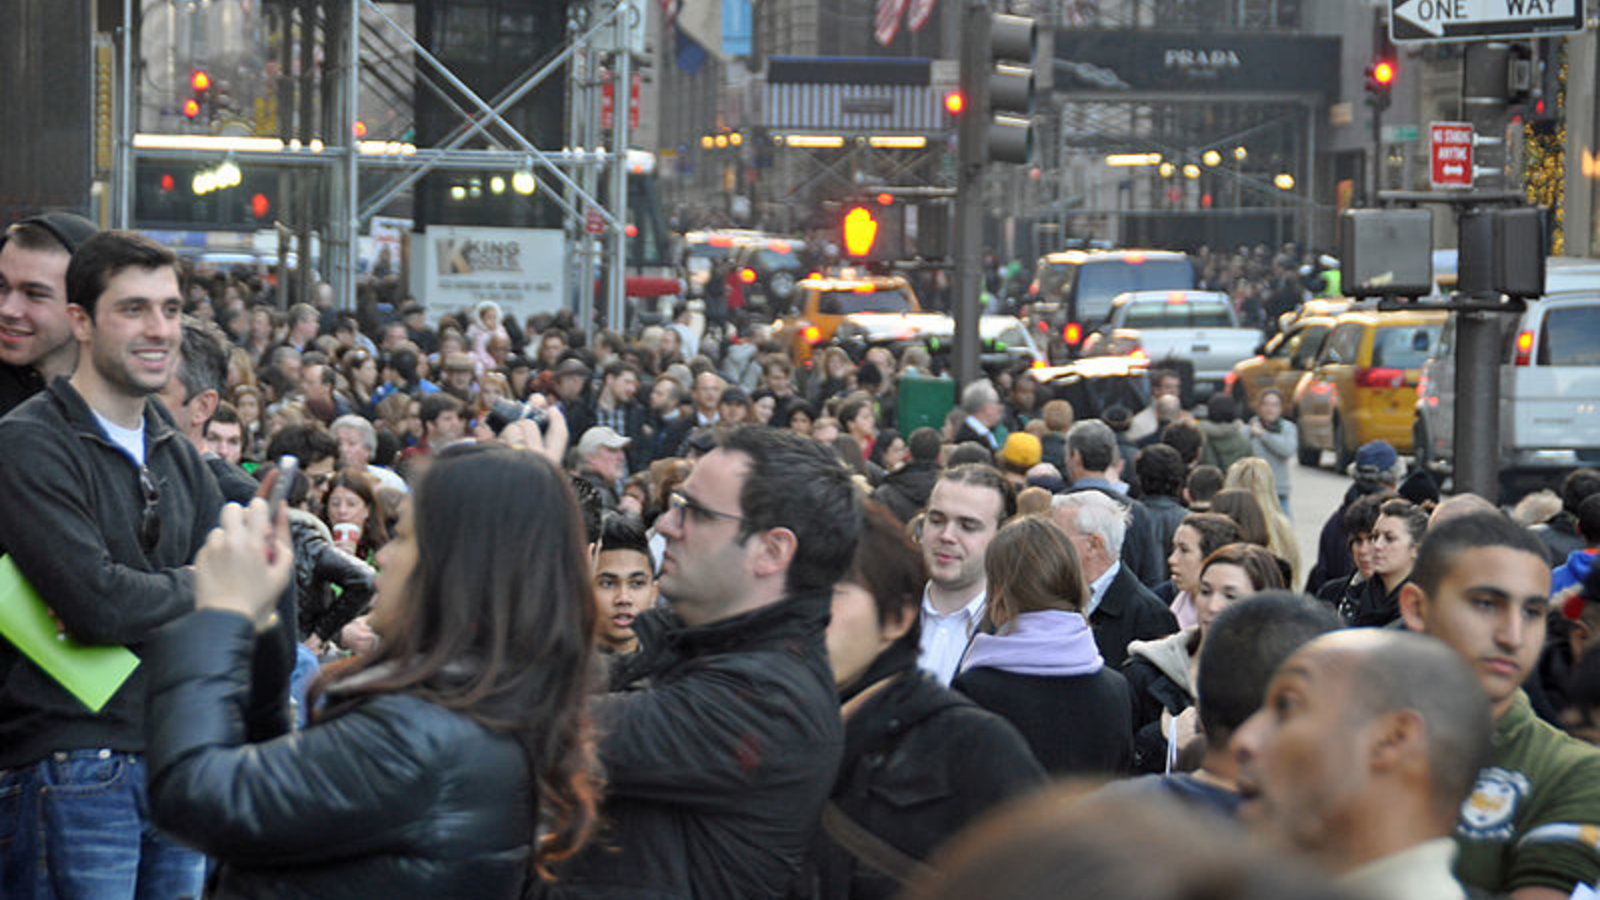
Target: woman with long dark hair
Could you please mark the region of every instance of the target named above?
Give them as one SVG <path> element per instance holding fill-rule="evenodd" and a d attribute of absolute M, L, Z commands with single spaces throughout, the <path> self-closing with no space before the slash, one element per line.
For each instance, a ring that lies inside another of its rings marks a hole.
<path fill-rule="evenodd" d="M 545 865 L 578 849 L 594 823 L 593 755 L 583 706 L 596 634 L 596 613 L 577 509 L 564 476 L 538 455 L 473 444 L 442 451 L 419 483 L 393 538 L 380 553 L 379 596 L 370 622 L 382 640 L 375 650 L 329 668 L 313 689 L 314 722 L 302 733 L 270 737 L 269 723 L 245 720 L 250 690 L 280 691 L 283 685 L 250 685 L 253 639 L 287 582 L 292 562 L 286 527 L 269 523 L 265 503 L 225 509 L 194 570 L 197 611 L 166 628 L 148 648 L 150 797 L 160 827 L 219 861 L 217 897 L 516 897 Z"/>

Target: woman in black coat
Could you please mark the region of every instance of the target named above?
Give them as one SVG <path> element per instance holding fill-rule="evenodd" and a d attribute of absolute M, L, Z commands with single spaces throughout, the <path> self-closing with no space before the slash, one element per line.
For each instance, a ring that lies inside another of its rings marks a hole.
<path fill-rule="evenodd" d="M 827 641 L 846 728 L 845 752 L 816 843 L 814 877 L 805 881 L 800 895 L 818 900 L 887 900 L 900 894 L 905 878 L 922 864 L 933 849 L 989 809 L 1044 783 L 1044 773 L 1014 726 L 943 686 L 917 667 L 921 595 L 927 578 L 921 554 L 892 514 L 880 504 L 868 503 L 865 525 L 849 571 L 835 588 Z M 868 840 L 890 849 L 866 862 Z M 903 871 L 882 871 L 883 858 L 900 861 Z M 857 827 L 872 837 L 861 839 Z"/>
<path fill-rule="evenodd" d="M 1083 611 L 1088 596 L 1078 557 L 1068 537 L 1047 518 L 1024 516 L 1000 529 L 985 553 L 989 616 L 997 627 L 996 633 L 976 635 L 952 687 L 1013 723 L 1025 737 L 1038 760 L 1051 775 L 1126 775 L 1133 763 L 1132 703 L 1128 684 L 1120 673 L 1106 667 Z"/>
<path fill-rule="evenodd" d="M 252 638 L 289 580 L 293 560 L 285 520 L 272 524 L 264 502 L 228 507 L 196 563 L 196 611 L 167 627 L 146 650 L 150 675 L 148 752 L 152 814 L 162 829 L 220 862 L 214 896 L 292 898 L 385 897 L 517 898 L 544 864 L 578 848 L 594 820 L 591 750 L 583 707 L 597 624 L 578 514 L 563 476 L 538 455 L 478 445 L 451 449 L 438 455 L 381 555 L 378 597 L 370 622 L 382 641 L 375 651 L 330 669 L 312 690 L 322 703 L 306 731 L 284 735 L 282 723 L 246 722 Z"/>

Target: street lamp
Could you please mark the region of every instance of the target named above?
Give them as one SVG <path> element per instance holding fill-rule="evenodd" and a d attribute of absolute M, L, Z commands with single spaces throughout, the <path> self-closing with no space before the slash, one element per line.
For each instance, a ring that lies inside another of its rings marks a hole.
<path fill-rule="evenodd" d="M 1201 173 L 1200 167 L 1192 163 L 1184 164 L 1183 171 L 1185 178 L 1192 180 L 1198 179 Z"/>
<path fill-rule="evenodd" d="M 1203 163 L 1208 167 L 1216 167 L 1222 162 L 1222 156 L 1220 152 L 1214 149 L 1211 149 L 1204 152 L 1202 156 Z"/>
<path fill-rule="evenodd" d="M 1170 178 L 1176 170 L 1174 164 L 1169 162 L 1162 162 L 1158 169 L 1159 174 L 1164 178 Z"/>
<path fill-rule="evenodd" d="M 1292 174 L 1287 172 L 1283 172 L 1276 175 L 1273 180 L 1274 186 L 1283 191 L 1291 191 L 1295 186 L 1295 180 Z"/>
<path fill-rule="evenodd" d="M 1242 163 L 1248 156 L 1248 151 L 1246 147 L 1242 145 L 1234 147 L 1233 156 L 1236 161 Z"/>

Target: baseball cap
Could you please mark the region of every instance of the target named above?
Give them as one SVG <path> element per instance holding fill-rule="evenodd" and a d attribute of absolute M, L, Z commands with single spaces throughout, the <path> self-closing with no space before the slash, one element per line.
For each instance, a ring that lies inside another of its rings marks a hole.
<path fill-rule="evenodd" d="M 1398 453 L 1388 442 L 1381 440 L 1374 440 L 1362 445 L 1357 451 L 1355 458 L 1355 473 L 1357 477 L 1375 477 L 1393 468 L 1398 460 Z"/>
<path fill-rule="evenodd" d="M 79 215 L 63 211 L 49 211 L 20 220 L 14 225 L 31 225 L 45 230 L 58 240 L 70 253 L 75 251 L 81 244 L 100 230 L 95 223 Z M 1 246 L 4 238 L 0 238 Z"/>
<path fill-rule="evenodd" d="M 611 428 L 606 426 L 593 426 L 585 431 L 580 439 L 578 446 L 578 452 L 580 456 L 586 456 L 595 450 L 601 448 L 621 449 L 631 444 L 631 439 L 619 434 Z"/>

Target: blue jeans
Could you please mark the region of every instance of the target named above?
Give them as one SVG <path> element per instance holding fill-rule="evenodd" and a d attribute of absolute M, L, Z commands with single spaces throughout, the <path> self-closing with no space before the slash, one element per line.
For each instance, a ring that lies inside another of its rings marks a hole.
<path fill-rule="evenodd" d="M 101 750 L 59 751 L 33 766 L 0 771 L 0 897 L 12 900 L 169 900 L 200 897 L 203 884 L 204 857 L 198 852 L 171 842 L 154 832 L 146 792 L 147 769 L 142 755 Z"/>

